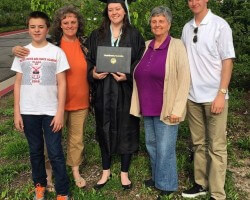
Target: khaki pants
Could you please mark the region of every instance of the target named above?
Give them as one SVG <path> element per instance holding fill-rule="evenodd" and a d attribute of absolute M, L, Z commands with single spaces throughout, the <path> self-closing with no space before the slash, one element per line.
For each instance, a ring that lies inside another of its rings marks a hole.
<path fill-rule="evenodd" d="M 83 161 L 84 139 L 84 129 L 88 113 L 88 109 L 83 109 L 85 110 L 70 111 L 66 111 L 64 117 L 65 124 L 67 128 L 67 162 L 66 160 L 67 165 L 71 166 L 71 167 L 75 166 L 79 166 L 82 162 Z M 45 147 L 45 157 L 46 169 L 51 169 L 51 167 L 47 154 L 47 150 Z"/>
<path fill-rule="evenodd" d="M 187 115 L 189 123 L 193 145 L 194 155 L 194 177 L 197 184 L 201 185 L 205 188 L 209 188 L 212 197 L 216 199 L 226 199 L 226 195 L 224 189 L 226 172 L 227 164 L 227 149 L 226 128 L 228 109 L 228 102 L 226 99 L 225 106 L 223 112 L 219 114 L 215 114 L 211 113 L 211 103 L 196 103 L 188 100 L 187 107 Z"/>

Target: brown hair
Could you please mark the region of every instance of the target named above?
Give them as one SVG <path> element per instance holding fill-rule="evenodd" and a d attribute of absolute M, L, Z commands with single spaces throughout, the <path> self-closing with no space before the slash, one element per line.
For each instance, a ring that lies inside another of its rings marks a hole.
<path fill-rule="evenodd" d="M 50 26 L 50 20 L 47 14 L 43 12 L 39 11 L 35 11 L 31 12 L 27 18 L 27 19 L 26 23 L 28 28 L 30 19 L 35 18 L 35 19 L 40 18 L 44 20 L 46 25 L 47 25 L 47 28 L 51 27 Z"/>
<path fill-rule="evenodd" d="M 51 32 L 52 40 L 56 41 L 56 42 L 60 43 L 61 38 L 63 34 L 63 32 L 61 28 L 61 20 L 65 18 L 67 14 L 74 14 L 76 17 L 78 21 L 78 29 L 76 35 L 79 38 L 83 36 L 84 36 L 84 21 L 83 17 L 80 12 L 75 6 L 71 5 L 67 5 L 57 10 L 54 16 L 52 29 Z"/>

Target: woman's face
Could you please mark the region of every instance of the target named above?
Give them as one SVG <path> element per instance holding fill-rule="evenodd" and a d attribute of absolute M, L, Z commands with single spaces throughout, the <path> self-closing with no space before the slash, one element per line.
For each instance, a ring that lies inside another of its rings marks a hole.
<path fill-rule="evenodd" d="M 171 25 L 168 21 L 164 15 L 157 15 L 152 17 L 150 22 L 151 30 L 155 37 L 160 36 L 164 36 L 168 35 L 170 27 L 171 27 Z"/>
<path fill-rule="evenodd" d="M 109 3 L 108 6 L 108 16 L 112 24 L 116 24 L 116 25 L 124 22 L 123 21 L 123 20 L 126 14 L 126 12 L 125 11 L 120 3 Z"/>
<path fill-rule="evenodd" d="M 61 26 L 63 33 L 63 35 L 70 38 L 71 37 L 75 37 L 78 29 L 78 20 L 75 14 L 71 13 L 67 13 L 65 18 L 61 20 Z"/>

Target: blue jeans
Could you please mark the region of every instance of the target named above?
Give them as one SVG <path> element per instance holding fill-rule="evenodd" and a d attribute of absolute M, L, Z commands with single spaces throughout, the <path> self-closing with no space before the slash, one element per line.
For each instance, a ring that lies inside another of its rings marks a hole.
<path fill-rule="evenodd" d="M 155 183 L 155 187 L 161 190 L 166 191 L 176 191 L 178 187 L 177 165 L 176 162 L 176 145 L 178 130 L 178 125 L 168 125 L 162 122 L 158 116 L 156 117 L 144 117 L 144 121 L 146 144 L 147 150 L 149 154 L 150 158 L 151 165 L 152 171 L 152 178 Z"/>
<path fill-rule="evenodd" d="M 39 184 L 45 187 L 47 184 L 47 177 L 45 168 L 44 145 L 44 137 L 47 148 L 49 160 L 50 160 L 55 178 L 55 188 L 58 195 L 68 195 L 69 191 L 69 182 L 66 170 L 65 160 L 61 144 L 61 135 L 62 135 L 61 131 L 54 133 L 52 130 L 53 126 L 49 126 L 54 116 L 40 115 L 22 115 L 24 126 L 24 130 L 26 137 L 28 141 L 30 154 L 30 160 L 32 168 L 32 176 L 34 184 L 35 185 Z"/>

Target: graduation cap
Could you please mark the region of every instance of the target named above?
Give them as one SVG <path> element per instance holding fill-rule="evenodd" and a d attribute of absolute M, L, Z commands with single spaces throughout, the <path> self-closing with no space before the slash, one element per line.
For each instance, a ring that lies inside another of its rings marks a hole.
<path fill-rule="evenodd" d="M 131 23 L 130 20 L 130 15 L 128 5 L 129 4 L 134 1 L 137 1 L 135 0 L 98 0 L 105 3 L 125 3 L 128 13 L 128 18 L 130 23 Z"/>

